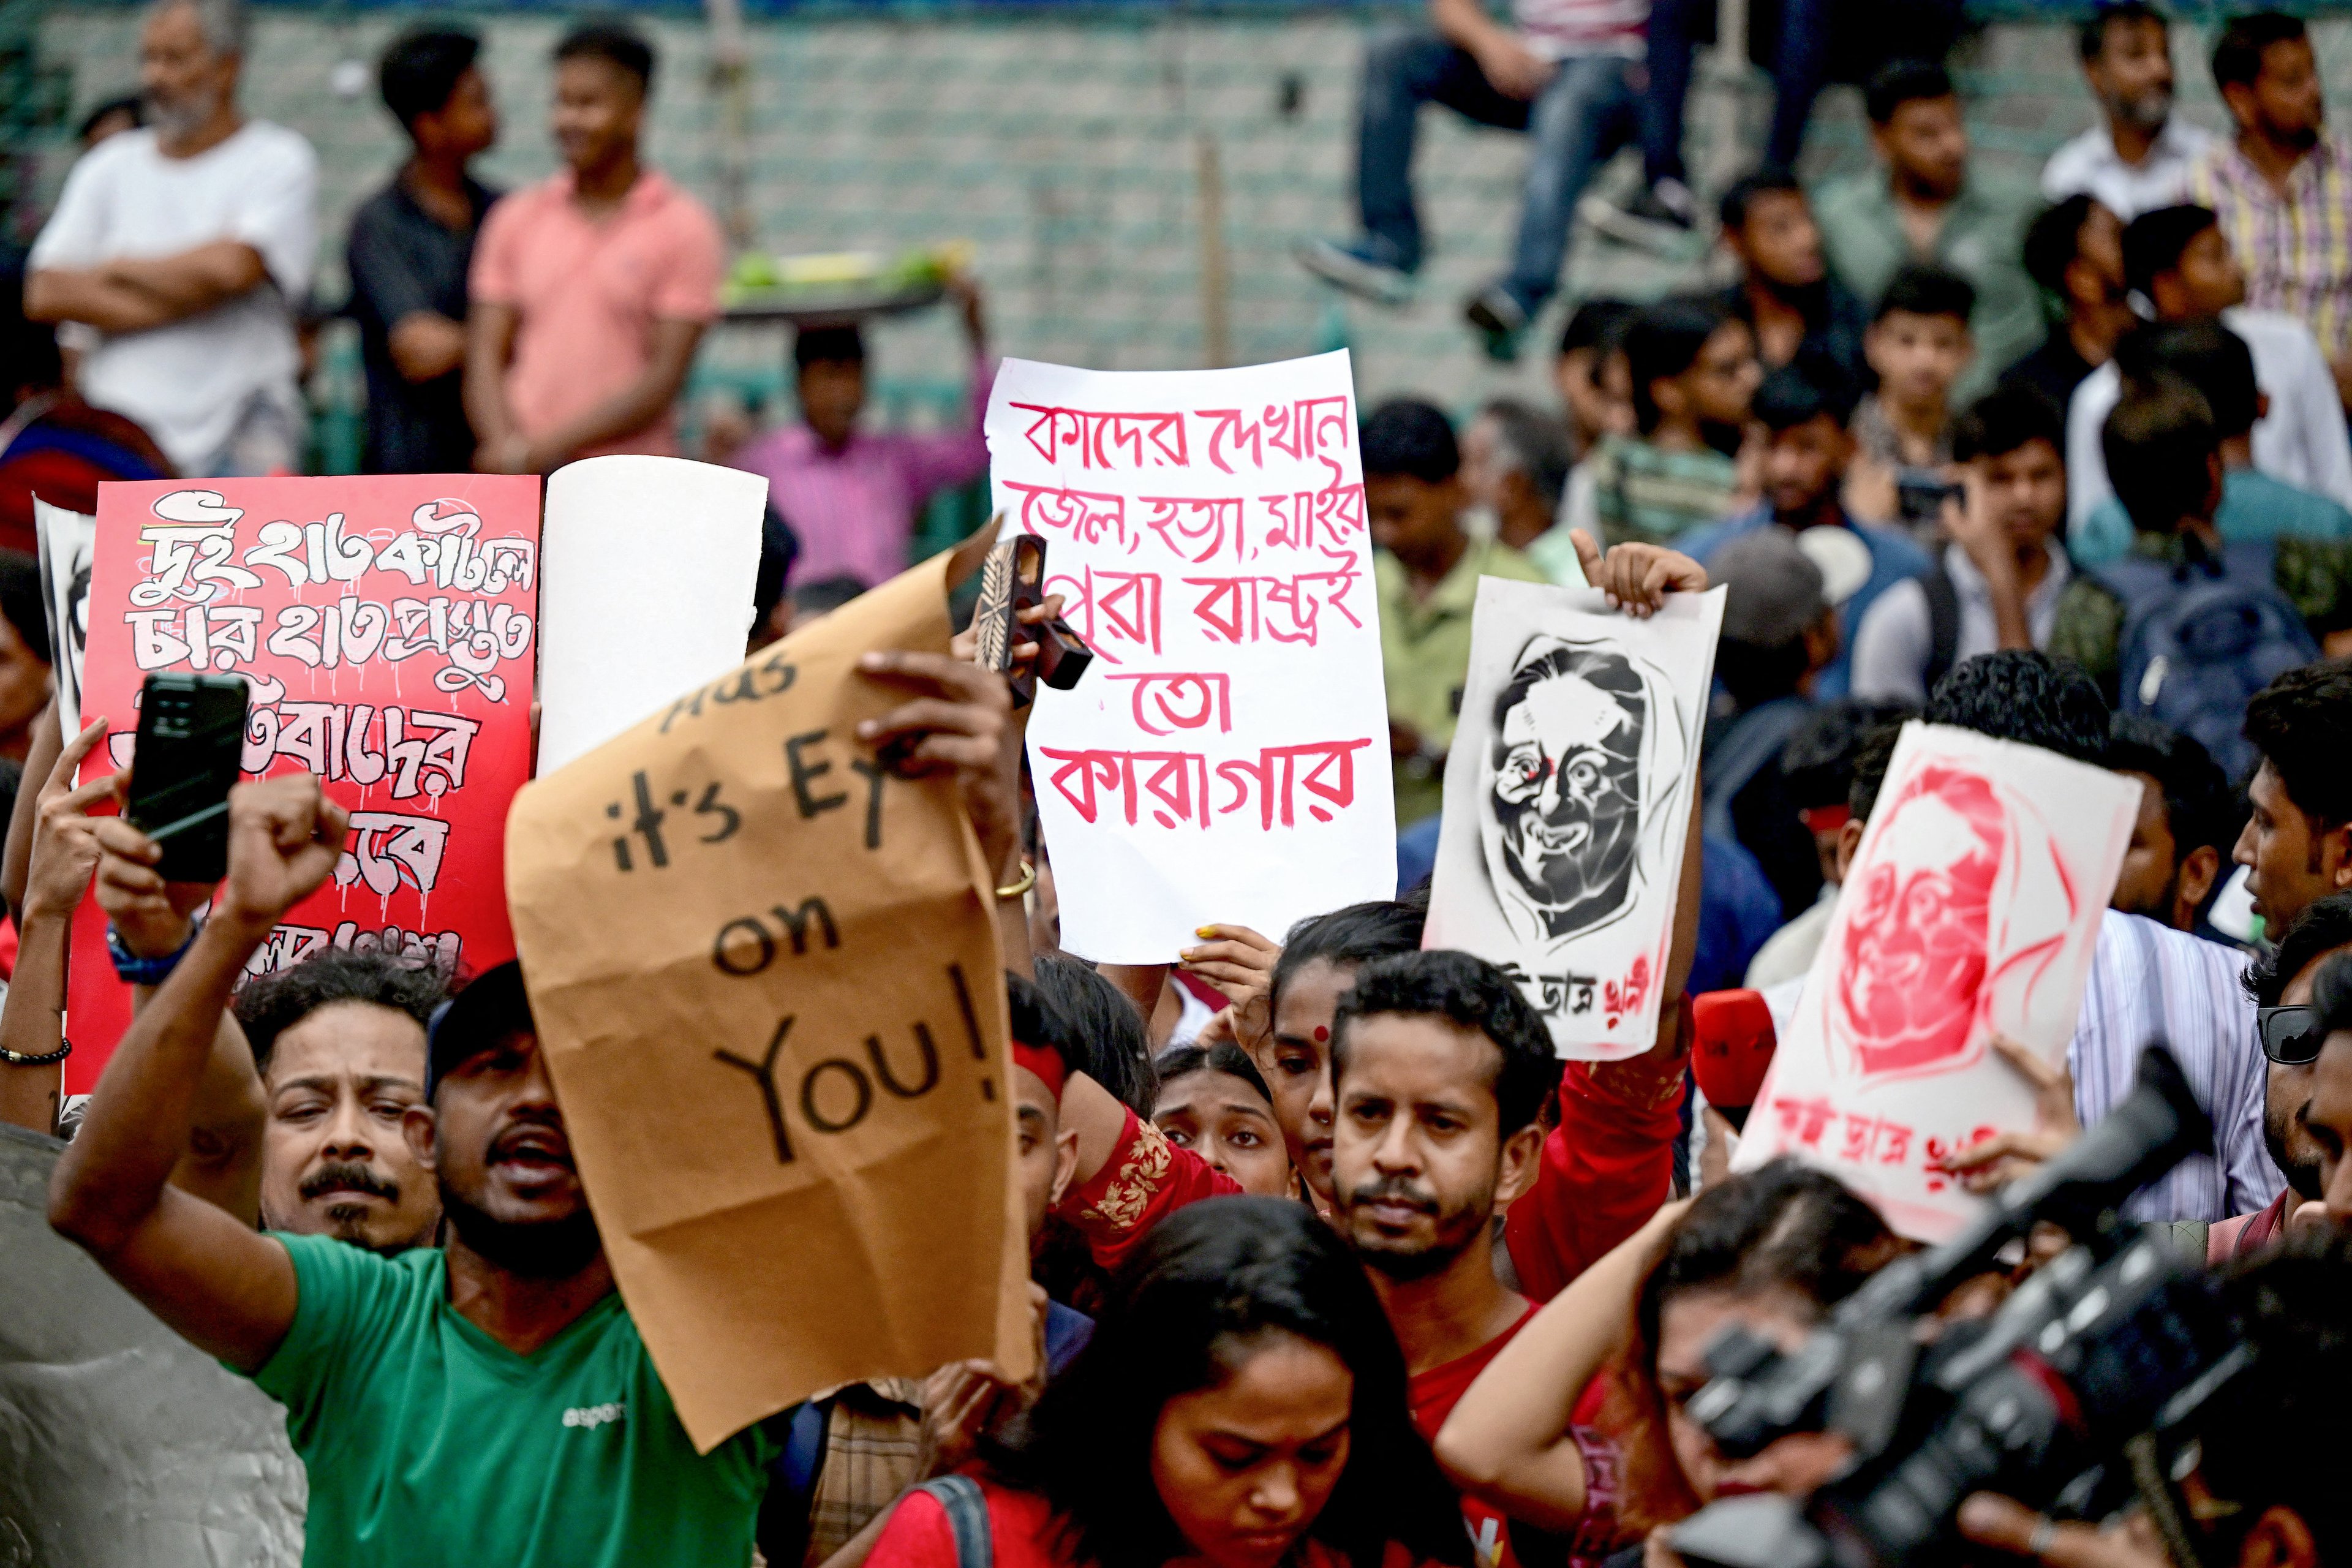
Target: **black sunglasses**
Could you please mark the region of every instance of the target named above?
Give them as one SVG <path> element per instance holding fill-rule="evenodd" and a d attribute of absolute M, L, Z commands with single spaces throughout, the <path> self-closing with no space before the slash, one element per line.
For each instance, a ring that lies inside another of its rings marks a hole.
<path fill-rule="evenodd" d="M 2315 1062 L 2328 1033 L 2320 1027 L 2318 1007 L 2309 1005 L 2292 1005 L 2257 1008 L 2257 1026 L 2262 1047 L 2268 1060 L 2283 1066 L 2302 1066 Z"/>

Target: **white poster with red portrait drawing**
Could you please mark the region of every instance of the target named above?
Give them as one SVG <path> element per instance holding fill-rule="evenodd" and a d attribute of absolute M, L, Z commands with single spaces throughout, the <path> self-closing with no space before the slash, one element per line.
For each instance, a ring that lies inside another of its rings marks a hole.
<path fill-rule="evenodd" d="M 1030 765 L 1068 951 L 1102 963 L 1169 963 L 1210 921 L 1239 923 L 1278 937 L 1301 917 L 1395 893 L 1394 818 L 1375 592 L 1349 357 L 1344 352 L 1274 364 L 1206 372 L 1098 373 L 1011 359 L 998 374 L 986 420 L 994 495 L 1008 528 L 1047 542 L 1047 592 L 1065 596 L 1065 617 L 1097 657 L 1074 690 L 1041 689 L 1027 731 Z"/>
<path fill-rule="evenodd" d="M 1952 1153 L 1994 1132 L 2033 1128 L 2032 1092 L 1990 1046 L 1998 1031 L 2053 1063 L 2063 1063 L 2106 907 L 2141 801 L 2134 781 L 2038 748 L 1916 721 L 1905 727 L 1822 944 L 1741 1137 L 1734 1169 L 1748 1170 L 1783 1153 L 1820 1164 L 1876 1205 L 1898 1232 L 1932 1244 L 1950 1237 L 1981 1207 L 1942 1167 Z"/>
<path fill-rule="evenodd" d="M 1671 595 L 1654 616 L 1640 620 L 1611 609 L 1601 592 L 1485 577 L 1478 583 L 1469 668 L 1445 777 L 1444 808 L 1423 945 L 1469 952 L 1499 965 L 1544 1019 L 1563 1058 L 1611 1061 L 1643 1053 L 1655 1042 L 1725 591 Z"/>
<path fill-rule="evenodd" d="M 81 713 L 110 721 L 108 741 L 83 767 L 85 780 L 131 763 L 142 681 L 158 671 L 242 676 L 251 688 L 242 766 L 250 777 L 309 770 L 352 816 L 352 832 L 333 877 L 290 913 L 250 962 L 254 974 L 285 967 L 329 948 L 403 952 L 452 973 L 475 973 L 514 955 L 504 892 L 503 827 L 509 801 L 529 775 L 539 587 L 540 481 L 534 477 L 443 475 L 150 481 L 102 485 L 89 600 Z M 69 981 L 68 1092 L 87 1092 L 130 1018 L 130 999 L 105 952 L 103 917 L 89 899 L 76 919 Z"/>

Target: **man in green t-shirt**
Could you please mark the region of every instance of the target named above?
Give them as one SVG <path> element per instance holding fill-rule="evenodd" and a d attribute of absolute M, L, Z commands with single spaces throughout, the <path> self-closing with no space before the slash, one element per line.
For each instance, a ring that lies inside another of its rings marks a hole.
<path fill-rule="evenodd" d="M 747 1563 L 772 1444 L 759 1427 L 698 1457 L 621 1301 L 576 1170 L 517 967 L 488 971 L 436 1015 L 430 1040 L 428 1102 L 407 1111 L 403 1132 L 435 1169 L 449 1226 L 446 1245 L 387 1258 L 328 1237 L 257 1232 L 165 1182 L 186 1131 L 186 1109 L 236 975 L 278 920 L 333 870 L 349 821 L 310 774 L 243 784 L 231 797 L 229 870 L 213 913 L 121 1042 L 52 1184 L 51 1222 L 174 1329 L 286 1404 L 289 1437 L 310 1472 L 307 1568 L 474 1561 L 604 1568 L 646 1563 Z M 153 842 L 118 819 L 104 819 L 102 876 L 163 910 L 208 889 L 161 881 Z"/>
<path fill-rule="evenodd" d="M 759 1426 L 698 1457 L 622 1301 L 585 1197 L 517 966 L 492 968 L 436 1013 L 428 1040 L 426 1102 L 404 1112 L 403 1133 L 436 1178 L 446 1223 L 445 1245 L 387 1258 L 326 1237 L 257 1233 L 222 1208 L 167 1184 L 189 1133 L 189 1110 L 236 976 L 278 921 L 334 870 L 350 822 L 310 774 L 242 784 L 230 795 L 227 874 L 221 887 L 163 882 L 154 842 L 117 817 L 95 819 L 110 910 L 132 951 L 155 951 L 143 923 L 173 928 L 213 898 L 213 911 L 122 1038 L 51 1184 L 49 1220 L 170 1326 L 287 1405 L 289 1436 L 309 1471 L 306 1568 L 399 1568 L 473 1562 L 509 1568 L 633 1568 L 641 1564 L 747 1565 L 780 1425 Z M 1017 866 L 1017 731 L 1001 679 L 940 654 L 869 654 L 866 675 L 911 689 L 909 702 L 866 729 L 873 744 L 907 742 L 908 770 L 955 774 L 992 867 Z M 999 901 L 1000 926 L 1026 938 L 1018 896 Z"/>

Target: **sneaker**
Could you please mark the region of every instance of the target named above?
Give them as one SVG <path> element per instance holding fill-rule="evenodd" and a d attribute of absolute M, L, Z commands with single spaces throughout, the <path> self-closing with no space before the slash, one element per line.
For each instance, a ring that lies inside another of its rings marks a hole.
<path fill-rule="evenodd" d="M 1384 305 L 1400 306 L 1410 302 L 1415 290 L 1412 273 L 1388 261 L 1371 238 L 1345 242 L 1319 239 L 1300 244 L 1294 248 L 1294 256 L 1306 269 L 1339 289 Z"/>
<path fill-rule="evenodd" d="M 1697 214 L 1696 198 L 1683 181 L 1665 179 L 1639 193 L 1622 207 L 1596 195 L 1580 204 L 1580 216 L 1592 227 L 1620 242 L 1671 255 L 1687 247 L 1696 231 Z"/>
<path fill-rule="evenodd" d="M 1465 302 L 1464 318 L 1480 337 L 1482 348 L 1489 358 L 1505 364 L 1515 362 L 1528 322 L 1528 313 L 1514 296 L 1500 284 L 1492 284 Z"/>

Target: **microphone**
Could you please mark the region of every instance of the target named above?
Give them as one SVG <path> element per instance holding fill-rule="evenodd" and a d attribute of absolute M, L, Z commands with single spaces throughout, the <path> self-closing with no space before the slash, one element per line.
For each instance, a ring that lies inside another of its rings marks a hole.
<path fill-rule="evenodd" d="M 1773 1058 L 1777 1038 L 1771 1014 L 1759 991 L 1742 989 L 1701 994 L 1693 999 L 1694 1046 L 1691 1067 L 1702 1095 L 1738 1130 L 1742 1130 Z"/>

